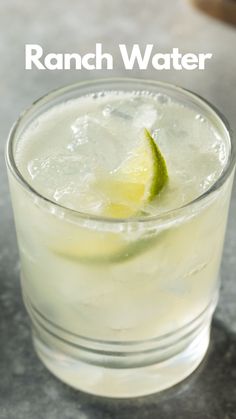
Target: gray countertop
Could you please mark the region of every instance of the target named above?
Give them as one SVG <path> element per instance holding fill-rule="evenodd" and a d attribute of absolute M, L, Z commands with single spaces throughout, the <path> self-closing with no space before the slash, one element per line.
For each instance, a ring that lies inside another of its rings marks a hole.
<path fill-rule="evenodd" d="M 19 262 L 3 154 L 6 137 L 11 125 L 21 110 L 44 93 L 59 86 L 81 80 L 107 76 L 128 76 L 164 80 L 178 84 L 193 90 L 215 104 L 230 121 L 232 128 L 236 131 L 235 104 L 236 80 L 236 57 L 234 53 L 236 41 L 236 29 L 214 20 L 192 9 L 187 1 L 137 0 L 95 0 L 47 1 L 33 2 L 29 0 L 2 0 L 0 7 L 0 54 L 1 58 L 0 73 L 0 231 L 0 419 L 132 419 L 158 418 L 163 419 L 231 419 L 236 418 L 236 284 L 235 280 L 236 262 L 236 185 L 234 187 L 222 266 L 222 285 L 220 301 L 214 318 L 211 343 L 208 355 L 198 371 L 180 385 L 159 395 L 125 401 L 96 398 L 71 389 L 54 378 L 37 359 L 32 347 L 29 323 L 21 298 L 19 282 Z M 213 57 L 205 71 L 157 71 L 150 68 L 146 71 L 125 71 L 118 60 L 118 43 L 146 45 L 153 42 L 161 52 L 168 52 L 175 46 L 183 52 L 213 52 Z M 40 43 L 47 52 L 76 52 L 85 53 L 93 50 L 95 42 L 102 42 L 105 50 L 113 54 L 116 64 L 113 71 L 24 71 L 24 44 L 29 43 Z"/>

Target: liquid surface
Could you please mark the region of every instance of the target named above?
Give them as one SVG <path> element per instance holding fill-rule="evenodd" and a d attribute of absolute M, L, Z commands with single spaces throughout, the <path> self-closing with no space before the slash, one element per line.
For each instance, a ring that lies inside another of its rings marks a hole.
<path fill-rule="evenodd" d="M 228 158 L 229 146 L 209 121 L 194 110 L 174 101 L 162 94 L 151 94 L 147 92 L 103 92 L 83 97 L 54 107 L 42 115 L 28 127 L 16 145 L 16 164 L 27 182 L 42 195 L 71 209 L 98 215 L 102 214 L 104 206 L 108 204 L 106 196 L 95 188 L 96 180 L 101 176 L 114 174 L 125 160 L 129 158 L 138 143 L 142 131 L 145 127 L 150 131 L 166 160 L 169 176 L 169 182 L 153 201 L 143 208 L 144 214 L 157 214 L 183 205 L 191 201 L 209 189 L 221 175 Z"/>

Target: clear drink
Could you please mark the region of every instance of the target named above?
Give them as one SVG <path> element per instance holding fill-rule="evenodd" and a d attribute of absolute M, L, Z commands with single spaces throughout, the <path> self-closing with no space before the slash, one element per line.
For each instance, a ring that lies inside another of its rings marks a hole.
<path fill-rule="evenodd" d="M 217 112 L 200 98 L 181 89 L 160 83 L 121 79 L 120 80 L 83 83 L 54 92 L 34 104 L 17 122 L 10 135 L 7 151 L 7 164 L 21 260 L 21 277 L 24 301 L 32 321 L 34 342 L 37 353 L 47 367 L 59 378 L 76 388 L 96 394 L 114 397 L 138 396 L 162 390 L 178 382 L 187 376 L 199 365 L 208 347 L 211 318 L 217 302 L 219 285 L 219 270 L 234 168 L 234 151 L 227 127 Z M 128 218 L 115 218 L 106 214 L 109 199 L 99 181 L 115 174 L 123 162 L 130 159 L 137 146 L 143 128 L 149 129 L 165 157 L 169 174 L 169 181 L 162 191 L 139 211 Z"/>

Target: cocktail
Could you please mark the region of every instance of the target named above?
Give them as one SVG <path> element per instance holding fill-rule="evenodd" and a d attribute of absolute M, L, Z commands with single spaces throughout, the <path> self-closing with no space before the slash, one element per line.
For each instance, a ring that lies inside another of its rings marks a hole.
<path fill-rule="evenodd" d="M 39 357 L 52 373 L 71 386 L 95 394 L 114 397 L 132 397 L 160 391 L 180 381 L 187 376 L 199 365 L 207 350 L 212 316 L 217 302 L 219 285 L 219 270 L 235 163 L 234 147 L 226 124 L 217 111 L 202 99 L 187 91 L 167 84 L 141 80 L 115 79 L 81 83 L 58 90 L 37 101 L 20 118 L 12 129 L 7 146 L 7 163 L 21 262 L 21 278 L 24 301 L 32 322 L 34 344 Z"/>

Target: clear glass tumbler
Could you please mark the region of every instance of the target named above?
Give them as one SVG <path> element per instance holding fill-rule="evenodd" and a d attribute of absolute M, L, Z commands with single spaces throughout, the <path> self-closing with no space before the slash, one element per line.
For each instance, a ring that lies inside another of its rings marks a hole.
<path fill-rule="evenodd" d="M 159 391 L 178 383 L 196 369 L 207 351 L 212 316 L 217 302 L 219 285 L 219 270 L 235 163 L 235 148 L 227 124 L 220 114 L 208 103 L 192 93 L 177 87 L 157 82 L 126 79 L 115 79 L 81 83 L 57 90 L 40 99 L 22 114 L 12 129 L 7 144 L 6 159 L 21 261 L 21 278 L 24 301 L 32 322 L 33 340 L 37 354 L 49 370 L 63 381 L 76 388 L 94 394 L 113 397 L 134 397 Z M 196 110 L 208 120 L 228 142 L 230 148 L 228 161 L 221 176 L 209 190 L 189 204 L 158 216 L 141 217 L 134 220 L 110 219 L 77 212 L 52 202 L 30 186 L 19 171 L 15 159 L 15 152 L 19 138 L 29 125 L 47 110 L 56 105 L 86 94 L 99 92 L 106 90 L 146 90 L 167 95 Z M 119 257 L 112 250 L 118 248 L 125 257 Z M 76 251 L 70 254 L 71 247 L 79 250 L 77 258 Z"/>

